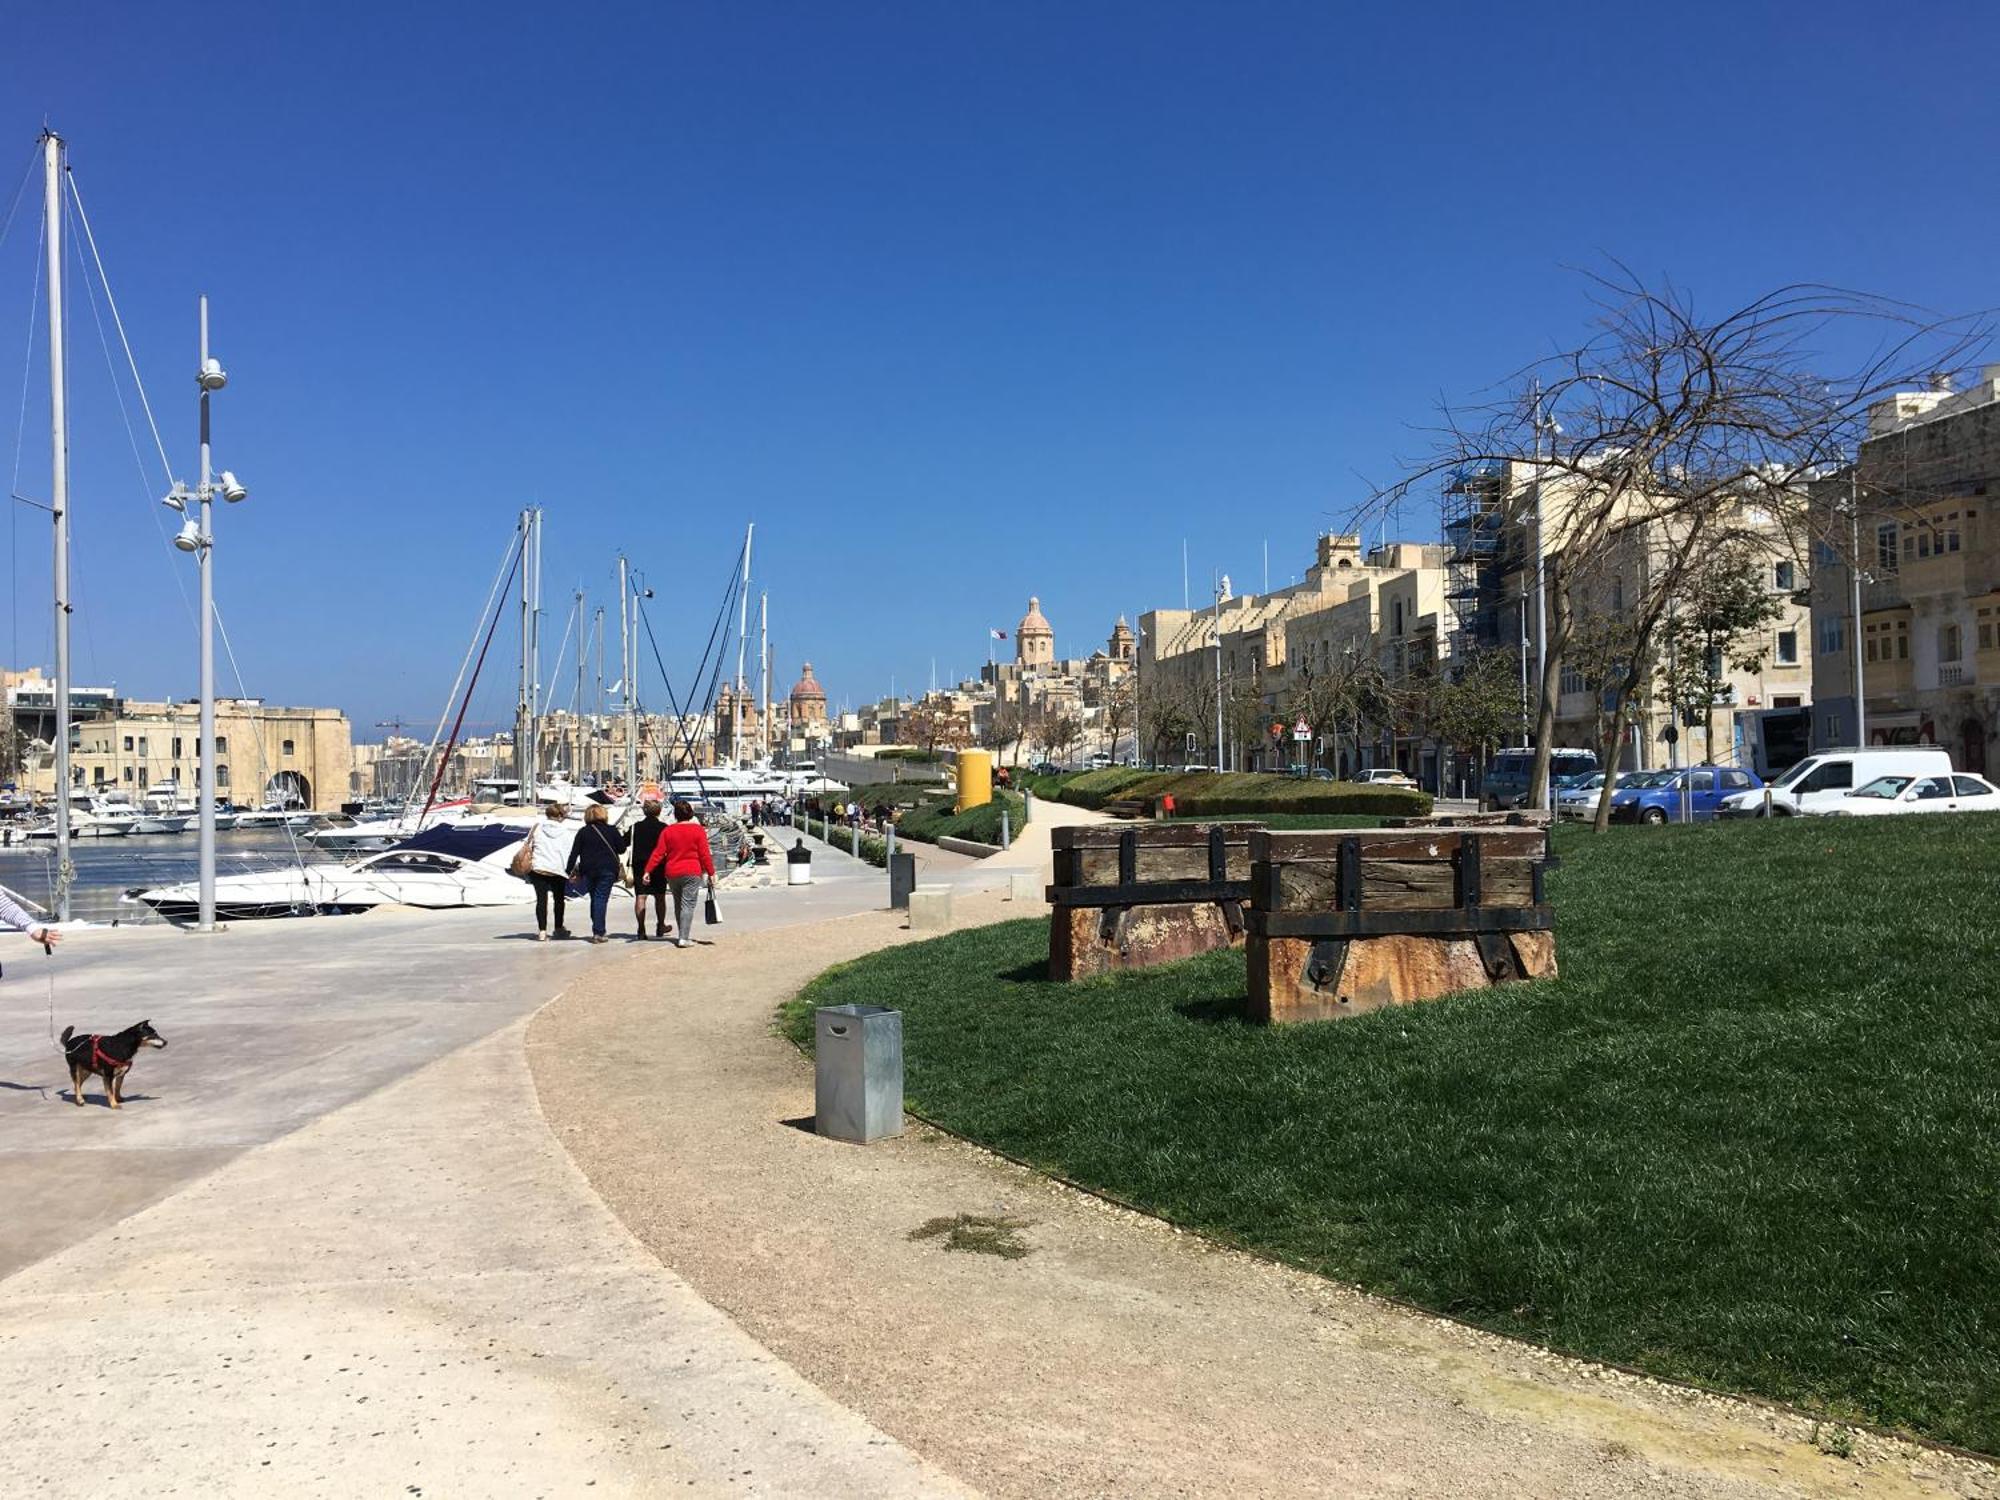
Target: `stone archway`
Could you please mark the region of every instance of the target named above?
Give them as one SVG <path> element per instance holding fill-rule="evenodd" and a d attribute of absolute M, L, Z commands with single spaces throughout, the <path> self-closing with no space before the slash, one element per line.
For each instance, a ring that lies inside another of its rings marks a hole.
<path fill-rule="evenodd" d="M 287 807 L 309 809 L 313 808 L 312 793 L 309 781 L 301 772 L 286 770 L 273 774 L 267 783 L 265 791 L 266 799 L 278 802 Z"/>

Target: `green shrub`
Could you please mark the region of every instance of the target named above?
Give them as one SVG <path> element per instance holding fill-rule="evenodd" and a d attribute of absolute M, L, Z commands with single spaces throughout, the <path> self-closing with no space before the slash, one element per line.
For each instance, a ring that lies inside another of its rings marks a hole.
<path fill-rule="evenodd" d="M 878 835 L 864 831 L 860 834 L 859 857 L 868 864 L 883 868 L 887 868 L 888 856 L 886 841 Z M 836 823 L 830 843 L 832 847 L 850 855 L 854 852 L 853 831 Z M 821 831 L 825 825 L 815 817 L 808 826 L 803 813 L 796 813 L 792 825 L 816 841 L 827 842 Z"/>
<path fill-rule="evenodd" d="M 953 800 L 948 797 L 927 802 L 903 817 L 898 824 L 898 835 L 931 843 L 948 836 L 997 845 L 1001 835 L 1000 821 L 1003 810 L 1007 815 L 1013 832 L 1018 833 L 1025 820 L 1025 805 L 1022 798 L 1012 792 L 995 789 L 992 801 L 959 814 L 953 812 Z"/>
<path fill-rule="evenodd" d="M 1198 773 L 1150 772 L 1129 768 L 1116 768 L 1062 776 L 1030 778 L 1035 793 L 1089 808 L 1100 808 L 1113 801 L 1134 800 L 1151 804 L 1172 795 L 1177 815 L 1208 817 L 1237 813 L 1344 814 L 1384 817 L 1429 815 L 1433 805 L 1430 795 L 1416 790 L 1338 782 L 1321 782 L 1268 773 Z"/>

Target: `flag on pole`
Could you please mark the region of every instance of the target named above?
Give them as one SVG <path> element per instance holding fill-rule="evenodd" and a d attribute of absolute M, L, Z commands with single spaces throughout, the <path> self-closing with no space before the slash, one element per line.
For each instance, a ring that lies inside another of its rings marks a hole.
<path fill-rule="evenodd" d="M 1007 639 L 1007 632 L 1003 629 L 996 628 L 991 630 L 991 637 L 995 640 L 1003 640 Z"/>

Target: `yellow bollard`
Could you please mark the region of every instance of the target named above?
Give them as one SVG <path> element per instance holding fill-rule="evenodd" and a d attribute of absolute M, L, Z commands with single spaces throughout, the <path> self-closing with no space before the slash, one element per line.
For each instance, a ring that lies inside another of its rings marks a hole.
<path fill-rule="evenodd" d="M 960 750 L 956 756 L 957 788 L 955 812 L 962 813 L 968 809 L 989 803 L 992 798 L 992 758 L 990 752 L 979 750 Z"/>

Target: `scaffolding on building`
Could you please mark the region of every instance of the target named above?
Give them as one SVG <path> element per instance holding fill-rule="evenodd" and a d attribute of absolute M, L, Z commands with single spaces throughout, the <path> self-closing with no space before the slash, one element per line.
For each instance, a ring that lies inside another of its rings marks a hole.
<path fill-rule="evenodd" d="M 1505 554 L 1508 477 L 1504 463 L 1491 461 L 1468 465 L 1453 472 L 1447 480 L 1440 507 L 1446 557 L 1446 599 L 1454 617 L 1449 649 L 1455 658 L 1502 646 L 1501 624 L 1504 581 L 1507 565 Z"/>

